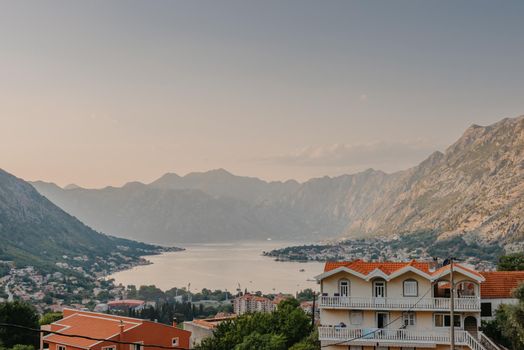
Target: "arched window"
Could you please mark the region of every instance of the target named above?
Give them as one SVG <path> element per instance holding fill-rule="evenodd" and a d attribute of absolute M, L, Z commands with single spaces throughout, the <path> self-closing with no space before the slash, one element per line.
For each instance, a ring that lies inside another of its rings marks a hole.
<path fill-rule="evenodd" d="M 339 295 L 345 297 L 351 296 L 350 295 L 350 281 L 345 279 L 339 281 Z"/>
<path fill-rule="evenodd" d="M 407 297 L 414 297 L 418 296 L 418 283 L 416 280 L 412 279 L 408 279 L 403 282 L 403 295 Z"/>

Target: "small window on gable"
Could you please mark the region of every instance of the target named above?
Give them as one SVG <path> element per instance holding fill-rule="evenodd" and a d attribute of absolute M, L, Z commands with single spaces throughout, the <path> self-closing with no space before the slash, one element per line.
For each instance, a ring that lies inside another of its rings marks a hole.
<path fill-rule="evenodd" d="M 172 339 L 172 346 L 179 346 L 179 339 L 180 338 L 176 337 Z"/>
<path fill-rule="evenodd" d="M 102 347 L 102 350 L 116 350 L 116 346 L 108 346 L 106 347 Z"/>
<path fill-rule="evenodd" d="M 415 280 L 405 280 L 403 284 L 403 292 L 404 296 L 408 296 L 408 297 L 412 296 L 414 297 L 418 296 L 418 282 Z"/>
<path fill-rule="evenodd" d="M 56 348 L 58 350 L 66 350 L 66 346 L 62 345 L 57 345 Z"/>

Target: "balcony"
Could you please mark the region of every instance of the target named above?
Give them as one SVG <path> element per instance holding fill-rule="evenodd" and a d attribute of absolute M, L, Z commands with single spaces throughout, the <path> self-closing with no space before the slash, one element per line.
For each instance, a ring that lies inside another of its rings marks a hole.
<path fill-rule="evenodd" d="M 326 345 L 340 343 L 344 345 L 361 345 L 388 346 L 405 346 L 434 347 L 435 344 L 450 344 L 450 334 L 449 330 L 418 330 L 396 329 L 360 329 L 342 328 L 334 326 L 322 326 L 318 328 L 319 332 L 319 340 Z M 466 346 L 475 350 L 485 350 L 478 340 L 469 333 L 463 330 L 455 330 L 455 341 L 456 345 Z"/>
<path fill-rule="evenodd" d="M 449 311 L 451 303 L 450 298 L 426 298 L 422 299 L 414 298 L 383 298 L 361 297 L 322 296 L 319 296 L 319 307 L 327 309 L 348 309 L 371 310 L 385 310 L 442 311 Z M 480 312 L 480 298 L 476 297 L 468 297 L 466 298 L 455 298 L 454 303 L 455 311 L 460 312 L 470 311 L 475 312 Z"/>

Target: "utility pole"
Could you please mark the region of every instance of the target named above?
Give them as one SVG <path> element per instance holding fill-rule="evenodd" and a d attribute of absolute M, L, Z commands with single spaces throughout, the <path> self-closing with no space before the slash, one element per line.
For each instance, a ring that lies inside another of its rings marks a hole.
<path fill-rule="evenodd" d="M 315 316 L 316 296 L 315 291 L 313 291 L 313 295 L 312 310 L 312 328 L 314 328 L 315 324 Z"/>
<path fill-rule="evenodd" d="M 450 311 L 450 327 L 451 345 L 451 350 L 455 350 L 455 340 L 454 319 L 454 290 L 455 292 L 454 277 L 453 273 L 454 265 L 454 261 L 453 257 L 450 257 Z"/>

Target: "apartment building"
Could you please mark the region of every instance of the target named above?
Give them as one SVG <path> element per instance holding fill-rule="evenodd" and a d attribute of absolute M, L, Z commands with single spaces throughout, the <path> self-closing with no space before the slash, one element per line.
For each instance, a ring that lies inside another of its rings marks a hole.
<path fill-rule="evenodd" d="M 326 262 L 324 272 L 316 278 L 322 287 L 318 302 L 320 315 L 319 338 L 324 349 L 381 350 L 449 349 L 451 341 L 450 330 L 451 319 L 450 314 L 451 299 L 450 286 L 450 265 L 437 268 L 433 262 L 367 262 L 358 260 L 349 262 Z M 482 274 L 458 264 L 454 264 L 453 271 L 455 285 L 454 302 L 455 349 L 492 350 L 498 348 L 479 331 L 481 312 L 480 286 L 486 280 Z"/>
<path fill-rule="evenodd" d="M 233 301 L 233 310 L 236 315 L 241 315 L 246 313 L 255 312 L 272 312 L 275 308 L 275 303 L 271 300 L 267 298 L 247 293 L 243 295 L 236 297 Z"/>

